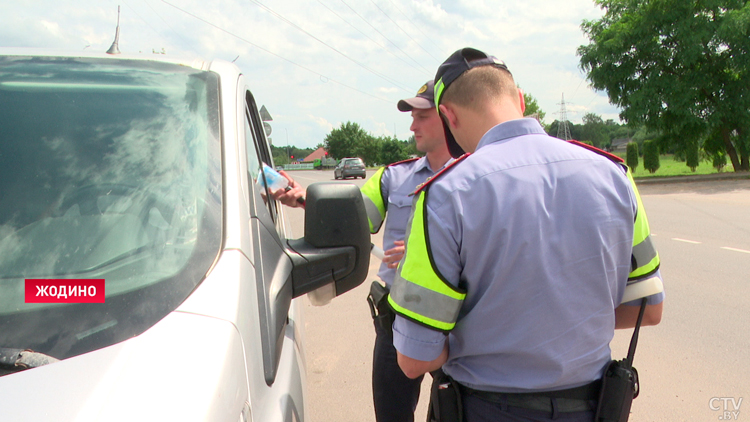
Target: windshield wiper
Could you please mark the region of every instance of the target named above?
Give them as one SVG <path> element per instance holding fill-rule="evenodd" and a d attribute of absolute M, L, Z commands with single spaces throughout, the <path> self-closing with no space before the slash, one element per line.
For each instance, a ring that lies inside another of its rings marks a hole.
<path fill-rule="evenodd" d="M 10 369 L 14 372 L 37 367 L 57 362 L 60 360 L 51 356 L 40 353 L 28 349 L 0 348 L 0 367 L 4 367 Z"/>

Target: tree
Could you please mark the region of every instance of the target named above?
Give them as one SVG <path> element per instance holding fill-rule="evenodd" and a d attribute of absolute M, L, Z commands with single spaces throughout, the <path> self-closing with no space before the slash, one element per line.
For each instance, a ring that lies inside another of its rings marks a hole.
<path fill-rule="evenodd" d="M 626 0 L 594 0 L 605 12 L 601 19 L 583 22 L 582 29 L 591 43 L 579 47 L 580 64 L 595 89 L 606 91 L 612 103 L 622 108 L 621 118 L 628 122 L 662 132 L 678 142 L 686 144 L 713 131 L 720 136 L 722 149 L 730 158 L 735 171 L 750 170 L 750 97 L 747 93 L 750 77 L 750 3 L 740 0 L 719 0 L 705 1 L 663 0 L 638 1 Z"/>
<path fill-rule="evenodd" d="M 366 166 L 372 166 L 378 163 L 380 156 L 380 149 L 381 139 L 368 134 L 364 137 L 355 145 L 355 152 L 354 156 L 360 157 L 364 161 Z"/>
<path fill-rule="evenodd" d="M 379 163 L 385 165 L 404 160 L 410 158 L 404 147 L 405 144 L 394 137 L 394 138 L 385 137 L 381 140 L 380 145 Z"/>
<path fill-rule="evenodd" d="M 611 140 L 608 136 L 603 119 L 600 116 L 593 113 L 587 113 L 583 118 L 583 126 L 581 129 L 581 141 L 590 141 L 593 146 L 604 149 L 609 147 Z"/>
<path fill-rule="evenodd" d="M 634 142 L 627 143 L 626 156 L 626 164 L 634 174 L 638 165 L 638 158 L 639 154 L 638 149 L 638 144 Z"/>
<path fill-rule="evenodd" d="M 325 148 L 329 153 L 332 158 L 339 159 L 347 157 L 353 157 L 358 156 L 359 150 L 364 144 L 369 142 L 371 135 L 363 130 L 358 124 L 349 121 L 343 124 L 338 128 L 331 130 L 324 140 Z"/>
<path fill-rule="evenodd" d="M 525 105 L 524 116 L 529 116 L 534 115 L 542 125 L 546 114 L 543 110 L 542 111 L 536 99 L 531 95 L 525 92 L 523 94 Z"/>
<path fill-rule="evenodd" d="M 711 156 L 713 157 L 711 158 L 713 167 L 719 172 L 722 172 L 723 168 L 726 166 L 727 162 L 726 155 L 723 153 Z"/>
<path fill-rule="evenodd" d="M 653 140 L 645 140 L 643 146 L 643 165 L 644 169 L 648 170 L 651 174 L 655 173 L 660 167 L 659 155 L 659 151 L 658 144 Z"/>

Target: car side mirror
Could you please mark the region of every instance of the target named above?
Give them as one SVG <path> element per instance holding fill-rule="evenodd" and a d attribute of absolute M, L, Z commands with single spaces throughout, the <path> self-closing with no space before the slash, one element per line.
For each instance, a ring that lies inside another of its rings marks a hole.
<path fill-rule="evenodd" d="M 292 285 L 293 297 L 297 297 L 334 282 L 335 296 L 340 295 L 358 286 L 366 279 L 369 268 L 371 243 L 368 222 L 361 192 L 356 185 L 331 182 L 312 183 L 307 189 L 305 211 L 305 238 L 287 241 L 293 265 L 292 276 Z"/>

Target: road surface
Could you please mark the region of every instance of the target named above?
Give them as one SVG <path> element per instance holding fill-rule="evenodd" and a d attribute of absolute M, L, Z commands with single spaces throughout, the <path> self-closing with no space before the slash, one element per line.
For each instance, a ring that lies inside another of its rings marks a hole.
<path fill-rule="evenodd" d="M 750 179 L 640 186 L 641 191 L 662 265 L 667 297 L 662 324 L 642 329 L 635 360 L 641 379 L 642 393 L 634 402 L 630 422 L 750 420 L 750 235 Z M 371 280 L 375 279 L 379 262 L 373 256 L 367 281 L 362 286 L 322 307 L 314 307 L 305 299 L 308 419 L 314 422 L 374 421 L 371 393 L 371 366 L 374 331 L 365 299 Z M 333 181 L 332 171 L 300 171 L 291 174 L 304 185 L 320 181 Z M 625 357 L 632 329 L 617 332 L 612 344 L 613 358 Z M 427 375 L 416 417 L 417 422 L 425 420 L 427 396 L 430 380 Z M 302 210 L 291 210 L 292 226 L 295 236 L 302 236 Z M 373 243 L 380 244 L 382 239 L 380 234 L 373 236 Z M 347 180 L 361 187 L 364 180 Z"/>

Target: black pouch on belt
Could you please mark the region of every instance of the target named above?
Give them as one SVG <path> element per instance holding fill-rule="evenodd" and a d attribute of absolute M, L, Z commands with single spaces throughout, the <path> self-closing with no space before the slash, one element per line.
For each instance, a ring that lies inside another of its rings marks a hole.
<path fill-rule="evenodd" d="M 463 411 L 460 391 L 457 383 L 440 369 L 431 372 L 433 379 L 431 390 L 427 422 L 463 422 Z"/>
<path fill-rule="evenodd" d="M 388 331 L 392 330 L 392 327 L 395 316 L 388 302 L 388 297 L 389 289 L 377 281 L 373 281 L 367 299 L 369 307 L 370 307 L 371 315 L 377 324 Z"/>
<path fill-rule="evenodd" d="M 638 375 L 636 369 L 628 364 L 627 360 L 622 360 L 618 361 L 612 360 L 608 366 L 602 379 L 602 384 L 597 412 L 595 420 L 598 422 L 626 422 L 629 417 L 632 401 L 638 394 Z"/>

